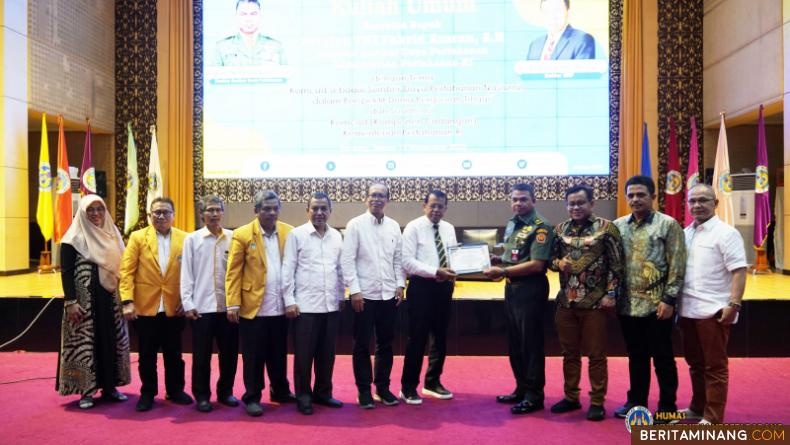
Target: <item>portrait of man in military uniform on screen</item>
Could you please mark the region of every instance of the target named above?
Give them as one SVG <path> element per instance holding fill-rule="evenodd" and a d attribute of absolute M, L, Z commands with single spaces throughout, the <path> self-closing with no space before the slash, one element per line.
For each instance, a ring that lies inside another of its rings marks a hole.
<path fill-rule="evenodd" d="M 236 33 L 220 40 L 216 44 L 214 60 L 214 66 L 255 66 L 267 64 L 285 65 L 286 61 L 284 49 L 281 42 L 261 33 L 261 21 L 262 9 L 259 0 L 237 0 L 236 5 L 236 20 L 238 24 L 238 29 Z"/>

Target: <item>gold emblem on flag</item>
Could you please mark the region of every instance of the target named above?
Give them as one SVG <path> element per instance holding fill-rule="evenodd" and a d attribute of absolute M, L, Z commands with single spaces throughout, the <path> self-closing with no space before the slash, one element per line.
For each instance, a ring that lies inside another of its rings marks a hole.
<path fill-rule="evenodd" d="M 57 179 L 56 192 L 59 194 L 64 194 L 70 190 L 70 179 L 68 173 L 64 170 L 59 168 L 57 172 Z"/>
<path fill-rule="evenodd" d="M 679 193 L 682 189 L 683 182 L 681 174 L 677 170 L 672 170 L 667 173 L 666 189 L 666 193 L 672 195 Z"/>
<path fill-rule="evenodd" d="M 43 163 L 39 165 L 39 191 L 43 192 L 47 192 L 51 190 L 52 182 L 51 173 L 51 169 L 49 164 Z"/>
<path fill-rule="evenodd" d="M 769 191 L 769 181 L 768 170 L 766 166 L 761 165 L 757 167 L 755 174 L 755 191 L 758 193 L 765 193 Z"/>
<path fill-rule="evenodd" d="M 687 190 L 690 190 L 699 183 L 699 175 L 696 171 L 687 179 L 686 186 Z"/>
<path fill-rule="evenodd" d="M 718 183 L 719 189 L 723 192 L 728 194 L 732 192 L 732 180 L 729 171 L 723 171 L 719 177 Z"/>

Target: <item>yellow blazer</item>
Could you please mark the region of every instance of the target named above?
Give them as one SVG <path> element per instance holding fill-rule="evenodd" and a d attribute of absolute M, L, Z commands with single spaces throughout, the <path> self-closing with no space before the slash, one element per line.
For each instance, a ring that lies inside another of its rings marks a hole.
<path fill-rule="evenodd" d="M 251 222 L 236 229 L 233 233 L 228 258 L 225 285 L 227 307 L 236 306 L 240 307 L 239 314 L 242 318 L 249 319 L 255 318 L 263 302 L 267 264 L 263 234 L 257 218 Z M 290 225 L 277 220 L 276 227 L 278 237 L 281 261 L 283 255 L 285 242 L 288 234 L 294 227 Z"/>
<path fill-rule="evenodd" d="M 133 301 L 137 314 L 144 316 L 156 316 L 162 296 L 164 294 L 164 307 L 167 317 L 175 316 L 177 309 L 181 302 L 180 297 L 180 282 L 181 256 L 183 243 L 186 233 L 175 228 L 171 228 L 170 253 L 166 270 L 163 276 L 159 262 L 158 245 L 156 231 L 151 225 L 132 233 L 123 255 L 120 270 L 120 296 L 122 301 Z"/>

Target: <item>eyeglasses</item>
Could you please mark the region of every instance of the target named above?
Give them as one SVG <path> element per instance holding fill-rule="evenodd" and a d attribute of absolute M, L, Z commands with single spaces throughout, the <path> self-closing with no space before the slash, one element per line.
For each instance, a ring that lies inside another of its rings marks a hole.
<path fill-rule="evenodd" d="M 153 216 L 160 217 L 166 217 L 170 216 L 173 212 L 170 210 L 157 210 L 151 212 Z"/>
<path fill-rule="evenodd" d="M 216 214 L 223 213 L 223 209 L 219 208 L 208 208 L 204 210 L 205 213 Z"/>
<path fill-rule="evenodd" d="M 706 198 L 700 198 L 696 199 L 692 198 L 687 201 L 689 205 L 701 204 L 702 205 L 706 204 L 710 202 L 715 201 L 714 199 Z"/>
<path fill-rule="evenodd" d="M 106 208 L 104 207 L 90 207 L 86 209 L 86 213 L 91 214 L 96 213 L 96 214 L 100 213 L 104 213 L 106 210 Z"/>

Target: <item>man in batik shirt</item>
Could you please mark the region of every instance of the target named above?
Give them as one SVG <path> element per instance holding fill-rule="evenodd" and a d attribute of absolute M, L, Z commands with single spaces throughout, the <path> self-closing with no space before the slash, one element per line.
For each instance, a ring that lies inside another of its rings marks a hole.
<path fill-rule="evenodd" d="M 678 378 L 672 343 L 673 316 L 677 299 L 683 286 L 686 264 L 686 249 L 683 229 L 677 221 L 664 214 L 653 210 L 652 203 L 655 198 L 655 186 L 651 177 L 635 176 L 627 180 L 625 187 L 626 197 L 632 213 L 617 219 L 614 223 L 621 233 L 626 261 L 624 284 L 617 299 L 617 310 L 629 358 L 630 387 L 626 404 L 614 412 L 617 417 L 625 418 L 629 410 L 635 406 L 647 406 L 651 375 L 650 364 L 652 358 L 660 390 L 657 412 L 675 412 Z"/>
<path fill-rule="evenodd" d="M 561 287 L 557 297 L 556 326 L 562 350 L 565 398 L 551 407 L 552 413 L 564 413 L 582 408 L 579 401 L 582 353 L 588 357 L 588 369 L 590 384 L 590 406 L 587 413 L 587 420 L 599 421 L 604 419 L 605 411 L 603 405 L 607 389 L 608 378 L 606 348 L 606 334 L 607 308 L 613 308 L 623 266 L 622 246 L 619 231 L 611 221 L 593 215 L 593 190 L 588 186 L 583 184 L 569 188 L 565 195 L 570 218 L 556 227 L 550 269 L 560 272 Z"/>

